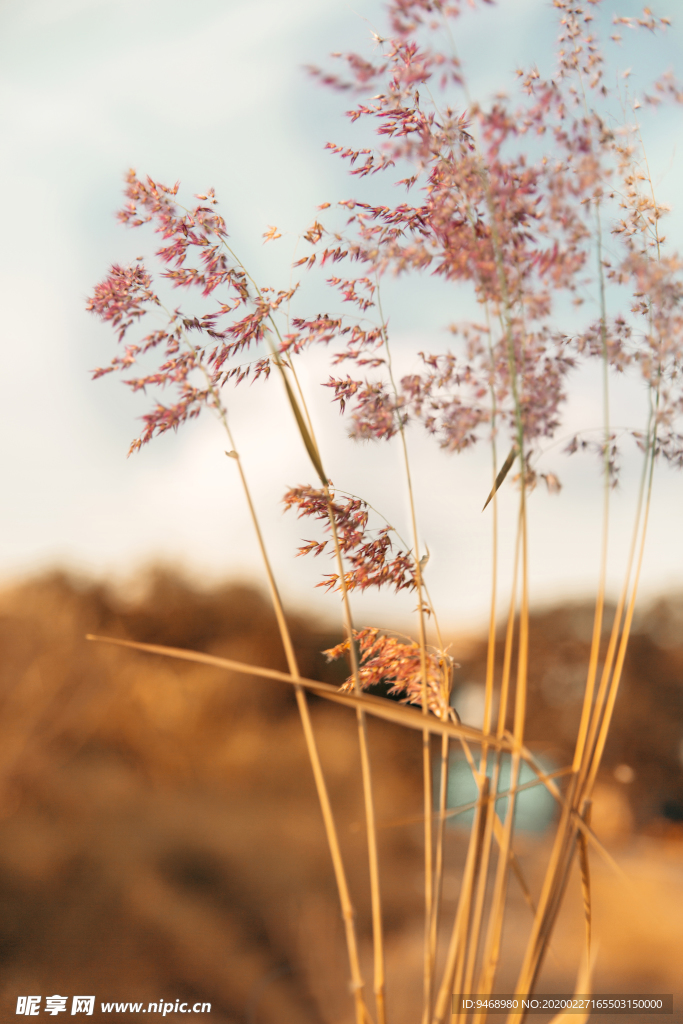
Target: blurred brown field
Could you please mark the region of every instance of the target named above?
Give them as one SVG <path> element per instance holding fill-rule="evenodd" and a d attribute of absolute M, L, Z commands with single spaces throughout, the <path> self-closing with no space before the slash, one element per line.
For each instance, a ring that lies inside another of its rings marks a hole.
<path fill-rule="evenodd" d="M 210 1021 L 240 1024 L 348 1024 L 353 1020 L 343 931 L 322 824 L 293 695 L 286 685 L 86 641 L 87 632 L 190 648 L 282 670 L 286 667 L 270 606 L 257 591 L 236 584 L 202 592 L 169 572 L 155 571 L 135 599 L 59 573 L 22 583 L 0 594 L 0 1015 L 13 1021 L 19 995 L 95 994 L 97 1018 L 100 1002 L 210 1002 Z M 633 637 L 593 809 L 594 830 L 625 872 L 625 879 L 592 852 L 596 958 L 593 991 L 683 992 L 683 603 L 662 601 L 643 616 Z M 386 936 L 388 1011 L 393 1024 L 419 1021 L 422 995 L 421 737 L 375 719 L 369 723 L 377 801 Z M 561 766 L 571 761 L 592 625 L 590 606 L 574 605 L 537 613 L 531 623 L 529 745 Z M 367 979 L 371 979 L 371 927 L 356 723 L 348 710 L 311 698 L 311 709 L 348 867 Z M 584 937 L 579 880 L 572 878 L 538 991 L 573 991 Z M 340 683 L 344 666 L 327 664 L 320 652 L 341 639 L 335 630 L 298 616 L 290 624 L 303 675 Z M 498 991 L 511 991 L 532 914 L 513 876 Z M 470 707 L 484 676 L 485 642 L 471 638 L 456 643 L 458 696 Z M 519 834 L 520 864 L 532 894 L 538 891 L 551 837 L 547 832 Z M 458 894 L 466 833 L 448 828 L 443 941 Z M 682 1020 L 680 997 L 669 1020 Z M 130 1012 L 119 1019 L 148 1019 Z"/>

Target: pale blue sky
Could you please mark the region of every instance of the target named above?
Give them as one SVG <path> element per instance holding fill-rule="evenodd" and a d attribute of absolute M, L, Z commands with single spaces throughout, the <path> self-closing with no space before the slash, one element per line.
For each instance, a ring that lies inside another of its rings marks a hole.
<path fill-rule="evenodd" d="M 325 61 L 328 51 L 369 48 L 371 27 L 382 30 L 382 5 L 373 0 L 6 0 L 0 6 L 0 125 L 4 239 L 0 285 L 5 358 L 0 402 L 3 497 L 0 507 L 0 576 L 7 579 L 55 565 L 120 579 L 152 561 L 166 560 L 209 580 L 232 576 L 261 580 L 261 571 L 236 479 L 218 428 L 207 418 L 125 459 L 143 404 L 112 378 L 91 384 L 88 371 L 112 357 L 114 334 L 84 313 L 85 297 L 113 261 L 125 262 L 151 246 L 117 225 L 112 214 L 120 203 L 122 173 L 130 166 L 168 183 L 181 178 L 188 197 L 213 185 L 238 250 L 256 275 L 277 286 L 286 285 L 295 237 L 311 223 L 317 203 L 351 196 L 358 190 L 340 162 L 322 148 L 327 140 L 353 141 L 353 131 L 341 115 L 350 101 L 315 87 L 301 66 Z M 489 487 L 488 454 L 447 457 L 417 435 L 412 439 L 422 535 L 432 552 L 428 581 L 446 624 L 467 629 L 485 615 L 489 578 L 490 521 L 479 511 Z M 337 600 L 310 589 L 325 565 L 291 558 L 299 537 L 312 531 L 280 513 L 279 500 L 287 485 L 311 481 L 311 473 L 289 424 L 290 417 L 274 378 L 266 387 L 240 390 L 231 402 L 234 429 L 251 479 L 283 590 L 300 607 L 317 598 L 331 615 Z M 536 601 L 588 594 L 594 588 L 599 534 L 599 486 L 590 460 L 568 461 L 554 449 L 545 462 L 566 485 L 559 499 L 537 490 L 532 497 L 532 587 Z M 515 67 L 547 52 L 556 34 L 553 7 L 538 0 L 503 0 L 497 8 L 464 17 L 458 39 L 475 96 L 513 87 Z M 405 502 L 397 448 L 351 445 L 317 381 L 328 374 L 319 354 L 305 371 L 330 475 L 338 485 L 366 496 L 407 533 Z M 386 289 L 399 369 L 414 366 L 414 350 L 443 342 L 442 327 L 461 314 L 459 293 L 430 281 Z M 643 577 L 645 595 L 679 586 L 683 571 L 682 477 L 665 470 L 657 475 L 655 509 Z M 645 134 L 660 198 L 674 203 L 681 190 L 683 110 L 660 113 Z M 645 59 L 645 77 L 680 63 L 682 34 L 677 26 L 663 39 L 625 37 L 623 64 Z M 616 579 L 626 551 L 637 469 L 633 459 L 626 462 L 623 487 L 615 494 L 611 578 Z M 586 376 L 569 411 L 567 427 L 600 423 L 597 378 Z M 389 624 L 410 611 L 411 600 L 368 595 L 359 602 L 359 619 Z M 614 395 L 614 422 L 632 422 L 643 394 L 628 384 Z M 515 492 L 509 487 L 501 496 L 503 565 L 509 560 Z M 260 234 L 274 223 L 284 238 L 264 248 Z M 681 210 L 669 225 L 669 238 L 683 240 Z M 311 313 L 327 306 L 319 290 L 311 289 Z M 641 5 L 625 2 L 608 8 L 637 15 Z M 656 13 L 678 13 L 671 1 Z"/>

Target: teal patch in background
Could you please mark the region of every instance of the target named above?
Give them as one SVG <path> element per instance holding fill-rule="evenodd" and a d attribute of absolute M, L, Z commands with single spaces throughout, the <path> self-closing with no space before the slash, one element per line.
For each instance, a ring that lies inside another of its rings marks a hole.
<path fill-rule="evenodd" d="M 515 802 L 515 830 L 539 834 L 543 832 L 551 825 L 555 815 L 555 800 L 542 783 L 518 793 Z M 453 753 L 450 758 L 447 791 L 447 809 L 454 809 L 475 801 L 479 793 L 469 764 L 462 753 Z M 498 794 L 510 789 L 511 760 L 509 754 L 503 752 L 501 756 L 497 790 Z M 472 825 L 474 810 L 470 809 L 447 819 L 447 826 L 468 828 Z M 532 769 L 522 760 L 520 767 L 518 785 L 532 781 L 537 777 Z M 503 822 L 507 813 L 508 797 L 502 796 L 496 800 L 496 810 Z M 437 759 L 435 766 L 435 807 L 439 805 L 440 765 Z M 555 770 L 557 766 L 547 758 L 540 758 L 536 760 L 543 771 L 548 772 Z M 487 775 L 492 779 L 496 754 L 490 752 L 487 765 Z"/>

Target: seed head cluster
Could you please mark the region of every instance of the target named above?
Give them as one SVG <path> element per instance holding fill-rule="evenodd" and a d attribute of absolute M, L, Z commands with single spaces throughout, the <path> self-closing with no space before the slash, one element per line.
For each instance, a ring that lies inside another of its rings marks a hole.
<path fill-rule="evenodd" d="M 414 424 L 422 426 L 445 451 L 457 453 L 497 436 L 522 455 L 525 487 L 537 478 L 532 464 L 541 444 L 557 434 L 572 373 L 586 361 L 601 359 L 611 372 L 638 374 L 652 399 L 647 428 L 630 431 L 635 441 L 679 467 L 683 465 L 681 360 L 683 351 L 683 282 L 680 257 L 666 248 L 660 224 L 668 209 L 657 201 L 642 142 L 639 109 L 683 100 L 683 91 L 668 71 L 639 97 L 630 94 L 627 73 L 614 89 L 608 86 L 606 47 L 619 47 L 622 31 L 663 32 L 669 23 L 646 8 L 641 17 L 616 17 L 604 41 L 599 34 L 600 0 L 553 0 L 560 21 L 555 66 L 543 75 L 536 66 L 518 70 L 516 97 L 498 94 L 486 105 L 471 98 L 454 42 L 461 3 L 442 0 L 390 0 L 388 37 L 375 37 L 373 55 L 334 54 L 342 70 L 310 69 L 320 83 L 354 97 L 347 118 L 370 127 L 376 145 L 355 148 L 330 142 L 326 148 L 345 162 L 359 189 L 381 174 L 402 190 L 397 202 L 378 203 L 366 195 L 323 204 L 303 237 L 309 253 L 294 263 L 293 273 L 323 273 L 340 312 L 289 315 L 301 282 L 280 290 L 256 284 L 234 252 L 213 191 L 198 195 L 191 209 L 179 205 L 177 184 L 171 187 L 128 173 L 120 222 L 135 229 L 149 224 L 161 239 L 155 254 L 165 287 L 194 293 L 207 310 L 200 315 L 163 303 L 154 276 L 142 259 L 127 267 L 114 264 L 86 307 L 114 327 L 122 350 L 95 377 L 117 371 L 134 391 L 150 391 L 156 396 L 131 451 L 209 409 L 222 411 L 224 386 L 268 377 L 274 364 L 287 373 L 312 345 L 328 349 L 333 372 L 324 384 L 355 439 L 387 441 Z M 397 591 L 418 589 L 417 554 L 398 542 L 390 526 L 369 529 L 369 509 L 362 500 L 324 492 L 305 483 L 286 492 L 284 506 L 329 529 L 332 513 L 344 556 L 346 589 L 391 586 Z M 380 281 L 385 276 L 430 275 L 471 290 L 480 314 L 475 321 L 450 324 L 453 342 L 447 350 L 419 352 L 413 372 L 394 380 L 389 359 L 389 328 L 380 304 Z M 365 630 L 358 638 L 364 653 L 363 680 L 377 680 L 380 665 L 408 695 L 419 674 L 412 647 Z M 585 434 L 570 439 L 567 452 L 594 447 L 614 484 L 623 432 L 597 443 Z M 333 554 L 329 539 L 307 540 L 298 553 Z M 339 589 L 340 573 L 329 573 L 320 585 Z M 555 473 L 542 474 L 551 491 L 560 489 Z M 578 330 L 573 326 L 591 302 L 593 311 Z M 281 233 L 270 225 L 262 237 L 275 243 Z M 436 695 L 441 664 L 429 668 Z"/>
<path fill-rule="evenodd" d="M 360 663 L 359 676 L 361 688 L 366 689 L 380 684 L 388 685 L 388 695 L 401 697 L 403 703 L 421 705 L 423 692 L 422 681 L 423 673 L 420 645 L 411 639 L 381 634 L 377 628 L 368 628 L 355 632 L 354 639 L 360 652 Z M 443 721 L 456 720 L 454 711 L 449 702 L 454 664 L 452 659 L 443 653 L 427 650 L 428 709 Z M 336 660 L 349 652 L 350 642 L 347 640 L 323 652 L 329 660 Z M 343 691 L 352 693 L 356 682 L 352 676 L 341 686 Z"/>

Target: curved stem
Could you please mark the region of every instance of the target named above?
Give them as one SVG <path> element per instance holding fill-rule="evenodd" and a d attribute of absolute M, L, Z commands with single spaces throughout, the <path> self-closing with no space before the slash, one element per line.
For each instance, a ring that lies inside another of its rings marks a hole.
<path fill-rule="evenodd" d="M 423 761 L 424 840 L 425 880 L 424 960 L 423 967 L 423 1024 L 428 1024 L 431 1013 L 432 999 L 432 979 L 434 967 L 436 931 L 432 926 L 434 911 L 434 886 L 433 819 L 432 815 L 433 799 L 433 788 L 431 762 L 431 748 L 429 732 L 425 730 L 422 743 Z M 387 368 L 397 407 L 395 414 L 401 441 L 413 540 L 415 572 L 415 581 L 418 599 L 418 616 L 422 690 L 422 711 L 425 716 L 429 714 L 428 697 L 428 679 L 422 574 L 416 513 L 411 471 L 403 419 L 398 408 L 398 391 L 394 377 L 387 330 L 382 310 L 378 279 L 376 281 L 379 315 L 386 354 Z"/>
<path fill-rule="evenodd" d="M 383 932 L 377 840 L 377 832 L 365 711 L 359 708 L 357 715 L 369 862 L 373 931 L 374 969 L 374 987 L 377 1017 L 377 1024 L 385 1024 L 385 980 Z M 355 691 L 361 693 L 360 667 L 341 549 L 328 478 L 325 473 L 318 445 L 308 413 L 305 419 L 287 378 L 288 365 L 274 352 L 275 363 L 280 371 L 287 394 L 299 431 L 312 463 L 320 479 L 327 506 L 327 510 L 337 563 L 342 598 L 344 622 L 349 648 Z"/>
<path fill-rule="evenodd" d="M 367 1024 L 368 1013 L 363 998 L 364 983 L 361 970 L 355 926 L 355 913 L 351 900 L 334 817 L 314 734 L 305 689 L 299 684 L 295 684 L 295 694 L 322 814 L 342 911 L 351 976 L 351 985 L 355 1006 L 356 1024 Z M 301 679 L 299 668 L 276 582 L 249 487 L 239 454 L 236 449 L 225 406 L 222 402 L 217 388 L 205 366 L 199 361 L 198 366 L 203 372 L 213 399 L 213 407 L 221 422 L 228 438 L 233 459 L 237 464 L 239 474 L 266 574 L 269 589 L 290 673 L 295 679 Z M 194 347 L 185 334 L 186 343 L 195 351 Z"/>

